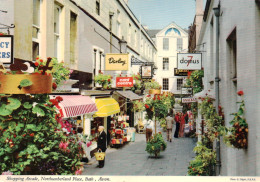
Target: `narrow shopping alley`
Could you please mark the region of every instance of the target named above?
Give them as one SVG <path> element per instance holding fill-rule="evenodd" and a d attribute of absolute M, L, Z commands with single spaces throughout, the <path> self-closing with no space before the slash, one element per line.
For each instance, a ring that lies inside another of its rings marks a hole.
<path fill-rule="evenodd" d="M 145 134 L 136 134 L 135 138 L 135 142 L 131 142 L 117 149 L 113 148 L 108 148 L 106 154 L 105 164 L 104 168 L 97 168 L 98 163 L 94 156 L 88 164 L 84 165 L 83 175 L 106 175 L 133 176 L 131 175 L 140 176 L 185 176 L 187 173 L 187 169 L 189 162 L 196 155 L 193 153 L 193 149 L 196 143 L 194 138 L 181 138 L 175 139 L 171 142 L 167 142 L 167 147 L 165 151 L 161 153 L 158 158 L 151 157 L 145 150 L 146 145 L 145 138 Z M 166 142 L 166 133 L 162 131 L 165 140 Z"/>

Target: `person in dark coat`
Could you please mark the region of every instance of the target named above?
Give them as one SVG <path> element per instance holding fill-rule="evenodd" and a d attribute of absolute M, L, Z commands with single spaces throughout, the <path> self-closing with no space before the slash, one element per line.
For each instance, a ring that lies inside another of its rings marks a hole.
<path fill-rule="evenodd" d="M 180 126 L 180 117 L 179 113 L 176 113 L 175 118 L 176 126 L 175 135 L 174 133 L 174 138 L 178 138 Z"/>
<path fill-rule="evenodd" d="M 107 140 L 106 142 L 107 137 L 105 132 L 104 130 L 104 126 L 99 126 L 98 131 L 99 131 L 99 135 L 97 143 L 97 148 L 98 152 L 100 150 L 103 152 L 105 152 L 107 148 Z M 98 167 L 101 168 L 103 168 L 105 163 L 105 157 L 104 160 L 100 160 L 99 163 Z"/>

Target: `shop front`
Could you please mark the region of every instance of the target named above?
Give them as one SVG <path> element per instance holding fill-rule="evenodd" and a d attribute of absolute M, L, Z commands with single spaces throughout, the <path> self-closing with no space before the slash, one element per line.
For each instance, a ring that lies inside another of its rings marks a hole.
<path fill-rule="evenodd" d="M 89 96 L 75 95 L 52 95 L 51 94 L 50 99 L 54 99 L 58 97 L 62 97 L 62 100 L 59 104 L 55 105 L 59 112 L 57 119 L 61 126 L 63 132 L 67 134 L 68 135 L 74 135 L 78 137 L 82 140 L 82 144 L 85 152 L 85 157 L 90 158 L 91 156 L 91 151 L 93 151 L 96 147 L 97 149 L 97 143 L 87 134 L 88 126 L 90 126 L 90 122 L 92 118 L 94 113 L 98 111 L 96 105 Z"/>

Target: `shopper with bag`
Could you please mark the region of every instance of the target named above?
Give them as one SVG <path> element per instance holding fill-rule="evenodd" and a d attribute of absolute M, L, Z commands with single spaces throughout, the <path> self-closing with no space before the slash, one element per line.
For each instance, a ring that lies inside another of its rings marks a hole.
<path fill-rule="evenodd" d="M 97 143 L 97 148 L 98 152 L 105 152 L 107 148 L 107 144 L 106 140 L 107 138 L 106 134 L 104 130 L 104 126 L 99 126 L 98 131 L 99 131 L 99 135 Z M 99 160 L 99 164 L 98 166 L 99 168 L 103 168 L 105 163 L 105 157 L 104 160 Z"/>
<path fill-rule="evenodd" d="M 170 113 L 168 113 L 166 119 L 167 134 L 167 141 L 170 141 L 171 143 L 172 139 L 172 130 L 174 121 L 173 116 L 172 118 Z"/>

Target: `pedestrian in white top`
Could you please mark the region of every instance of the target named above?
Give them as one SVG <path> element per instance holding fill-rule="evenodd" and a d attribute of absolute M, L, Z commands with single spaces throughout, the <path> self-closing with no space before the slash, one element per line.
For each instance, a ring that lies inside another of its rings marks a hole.
<path fill-rule="evenodd" d="M 172 118 L 169 112 L 166 118 L 166 122 L 167 132 L 167 141 L 170 141 L 171 143 L 172 139 L 172 130 L 174 121 L 173 116 Z"/>
<path fill-rule="evenodd" d="M 146 126 L 146 142 L 150 141 L 152 134 L 154 130 L 154 124 L 153 119 L 152 121 L 151 119 L 147 121 Z"/>

